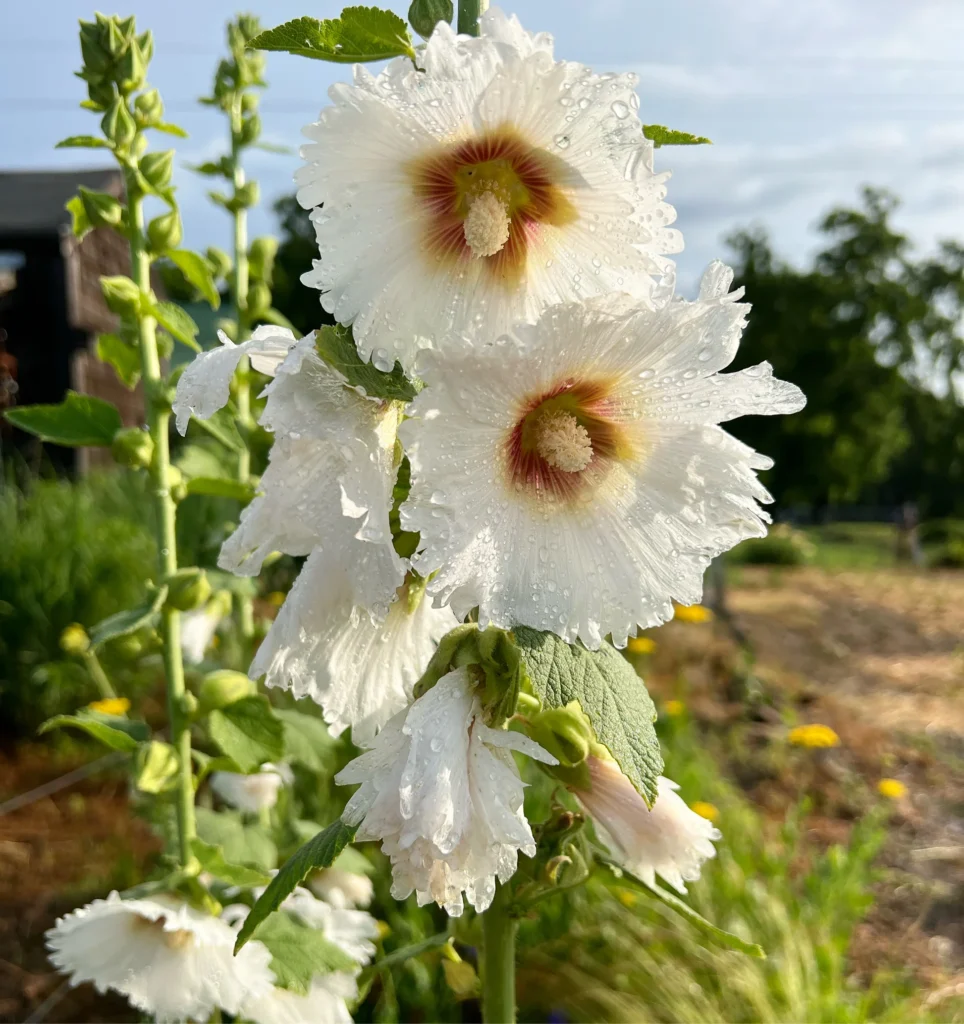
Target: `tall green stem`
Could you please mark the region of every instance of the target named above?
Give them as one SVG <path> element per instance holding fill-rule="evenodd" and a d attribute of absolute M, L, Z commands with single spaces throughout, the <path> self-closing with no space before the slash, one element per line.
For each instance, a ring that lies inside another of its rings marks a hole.
<path fill-rule="evenodd" d="M 233 286 L 237 326 L 237 344 L 247 339 L 250 332 L 248 293 L 249 279 L 247 225 L 247 209 L 241 208 L 233 211 L 234 241 L 234 263 Z M 243 357 L 238 364 L 237 385 L 237 406 L 238 420 L 241 427 L 243 447 L 238 456 L 238 478 L 241 483 L 249 483 L 251 474 L 249 434 L 252 427 L 250 381 L 250 365 L 247 357 Z M 231 115 L 231 156 L 235 195 L 245 185 L 245 172 L 241 163 L 239 139 L 242 125 L 241 93 L 237 92 L 232 106 Z M 250 641 L 254 635 L 253 603 L 249 595 L 239 597 L 239 625 L 243 639 Z"/>
<path fill-rule="evenodd" d="M 499 884 L 492 903 L 482 916 L 483 932 L 482 971 L 482 1012 L 484 1024 L 512 1024 L 515 1020 L 515 937 L 518 923 L 509 915 L 510 891 L 509 886 Z"/>
<path fill-rule="evenodd" d="M 458 33 L 467 35 L 478 36 L 479 32 L 478 22 L 480 17 L 488 8 L 490 0 L 459 0 L 458 11 Z"/>
<path fill-rule="evenodd" d="M 176 531 L 176 506 L 170 491 L 169 404 L 164 396 L 154 317 L 141 313 L 138 318 L 138 340 L 147 413 L 147 425 L 154 444 L 154 452 L 150 471 L 155 505 L 160 579 L 168 578 L 177 571 Z M 178 754 L 180 765 L 176 802 L 181 866 L 189 866 L 193 857 L 190 843 L 196 834 L 190 732 L 185 696 L 185 683 L 181 648 L 180 613 L 166 605 L 162 610 L 161 628 L 166 679 L 171 742 Z M 143 199 L 135 180 L 128 179 L 132 278 L 146 300 L 150 297 L 150 259 L 145 245 Z"/>

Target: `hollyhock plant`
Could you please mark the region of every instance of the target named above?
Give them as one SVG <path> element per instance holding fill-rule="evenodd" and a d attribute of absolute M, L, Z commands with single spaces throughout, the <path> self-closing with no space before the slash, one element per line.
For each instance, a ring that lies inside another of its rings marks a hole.
<path fill-rule="evenodd" d="M 705 274 L 697 301 L 672 300 L 654 311 L 619 293 L 587 303 L 568 303 L 549 308 L 535 325 L 519 325 L 508 335 L 453 339 L 440 352 L 424 352 L 419 371 L 428 385 L 415 399 L 401 431 L 412 464 L 412 488 L 400 515 L 407 529 L 421 533 L 422 549 L 413 562 L 420 573 L 432 576 L 427 589 L 462 617 L 477 605 L 479 622 L 508 628 L 520 622 L 596 648 L 608 633 L 619 647 L 640 627 L 654 626 L 673 617 L 672 599 L 694 604 L 700 600 L 703 574 L 712 558 L 748 537 L 765 536 L 768 517 L 758 503 L 772 500 L 754 473 L 772 464 L 719 428 L 719 424 L 745 414 L 781 414 L 799 410 L 805 402 L 799 388 L 774 378 L 767 363 L 732 374 L 719 373 L 735 356 L 748 307 L 728 292 L 733 272 L 716 263 Z"/>
<path fill-rule="evenodd" d="M 582 64 L 554 60 L 552 37 L 527 33 L 516 19 L 494 8 L 481 17 L 479 38 L 459 37 L 441 22 L 415 60 L 394 60 L 376 77 L 356 66 L 353 85 L 337 84 L 329 92 L 332 103 L 305 132 L 311 141 L 301 149 L 306 164 L 297 175 L 299 201 L 313 212 L 321 258 L 302 280 L 321 290 L 321 303 L 339 322 L 352 324 L 361 355 L 386 371 L 397 361 L 411 369 L 419 346 L 440 344 L 447 333 L 472 330 L 494 337 L 518 320 L 534 318 L 549 304 L 592 297 L 616 289 L 628 290 L 645 302 L 654 301 L 674 275 L 668 255 L 681 249 L 680 235 L 669 227 L 676 214 L 663 200 L 667 175 L 654 173 L 652 143 L 643 136 L 633 75 L 596 74 Z"/>

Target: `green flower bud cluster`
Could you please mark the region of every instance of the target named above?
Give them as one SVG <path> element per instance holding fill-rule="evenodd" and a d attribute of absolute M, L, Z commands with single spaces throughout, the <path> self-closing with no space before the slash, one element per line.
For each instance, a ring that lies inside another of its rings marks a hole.
<path fill-rule="evenodd" d="M 125 103 L 123 109 L 126 119 L 121 114 L 116 103 L 117 97 L 125 97 L 143 88 L 146 79 L 147 67 L 153 54 L 153 38 L 149 31 L 137 35 L 134 17 L 107 16 L 97 13 L 94 22 L 80 22 L 80 38 L 84 67 L 79 76 L 87 83 L 89 99 L 87 105 L 90 109 L 107 112 L 114 130 L 105 132 L 108 138 L 115 140 L 114 131 L 127 132 L 126 120 L 134 127 Z"/>

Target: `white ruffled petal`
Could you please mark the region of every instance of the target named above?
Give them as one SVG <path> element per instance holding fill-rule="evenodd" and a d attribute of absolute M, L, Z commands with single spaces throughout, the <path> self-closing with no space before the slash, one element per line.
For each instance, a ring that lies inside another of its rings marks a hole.
<path fill-rule="evenodd" d="M 255 369 L 271 377 L 296 340 L 290 330 L 270 325 L 257 327 L 250 339 L 236 346 L 222 331 L 217 332 L 222 346 L 198 354 L 179 379 L 173 408 L 177 430 L 184 435 L 191 415 L 206 420 L 228 403 L 230 382 L 242 356 L 249 356 Z"/>
<path fill-rule="evenodd" d="M 236 957 L 232 956 L 236 933 L 225 923 L 170 897 L 124 901 L 114 892 L 105 900 L 97 900 L 60 919 L 46 935 L 52 964 L 69 974 L 72 985 L 91 981 L 101 993 L 110 989 L 125 995 L 132 1005 L 161 1021 L 206 1020 L 217 1006 L 235 1015 L 247 1000 L 269 994 L 273 984 L 269 951 L 258 942 L 248 943 Z"/>
<path fill-rule="evenodd" d="M 273 807 L 277 802 L 279 790 L 293 780 L 288 766 L 265 763 L 257 773 L 247 774 L 228 772 L 213 772 L 210 779 L 211 788 L 221 800 L 238 809 L 250 813 L 255 813 Z"/>
<path fill-rule="evenodd" d="M 282 988 L 274 988 L 267 994 L 245 1004 L 242 1016 L 258 1024 L 352 1024 L 352 1018 L 346 1003 L 357 998 L 357 983 L 351 975 L 343 972 L 334 972 L 314 978 L 306 995 Z"/>

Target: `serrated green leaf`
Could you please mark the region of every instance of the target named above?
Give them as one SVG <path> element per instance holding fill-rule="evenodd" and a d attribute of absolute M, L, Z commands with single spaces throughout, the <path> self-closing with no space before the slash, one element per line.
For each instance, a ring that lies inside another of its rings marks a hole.
<path fill-rule="evenodd" d="M 336 747 L 336 743 L 322 719 L 294 710 L 278 710 L 274 712 L 283 724 L 284 736 L 285 757 L 298 762 L 310 770 L 320 772 L 331 771 Z"/>
<path fill-rule="evenodd" d="M 135 389 L 141 374 L 141 368 L 140 357 L 137 349 L 118 335 L 114 334 L 103 334 L 98 337 L 96 351 L 98 359 L 112 366 L 118 377 L 128 389 Z"/>
<path fill-rule="evenodd" d="M 203 807 L 196 807 L 196 820 L 198 837 L 207 844 L 222 848 L 226 861 L 232 864 L 250 866 L 265 872 L 276 868 L 278 856 L 277 849 L 268 832 L 262 825 L 245 824 L 238 812 L 225 810 L 217 811 Z"/>
<path fill-rule="evenodd" d="M 270 875 L 257 869 L 242 865 L 230 863 L 226 858 L 222 846 L 208 843 L 196 837 L 191 843 L 192 851 L 199 861 L 203 870 L 225 883 L 246 887 L 266 885 L 270 880 Z"/>
<path fill-rule="evenodd" d="M 220 296 L 209 266 L 206 260 L 198 254 L 189 250 L 168 250 L 164 255 L 169 259 L 180 269 L 186 279 L 199 290 L 212 309 L 218 309 L 220 305 Z"/>
<path fill-rule="evenodd" d="M 109 142 L 103 138 L 89 135 L 77 135 L 64 138 L 56 144 L 54 148 L 111 148 Z"/>
<path fill-rule="evenodd" d="M 161 586 L 143 603 L 135 608 L 116 613 L 95 625 L 90 631 L 91 644 L 96 647 L 110 640 L 132 633 L 151 622 L 153 618 L 160 610 L 167 596 L 167 586 Z"/>
<path fill-rule="evenodd" d="M 377 61 L 404 55 L 414 59 L 415 53 L 405 22 L 392 12 L 372 7 L 346 7 L 339 18 L 321 20 L 309 17 L 301 17 L 261 33 L 248 43 L 248 48 L 281 51 L 316 59 L 342 63 Z"/>
<path fill-rule="evenodd" d="M 598 740 L 607 747 L 624 773 L 650 805 L 656 799 L 658 778 L 662 771 L 663 763 L 653 723 L 657 717 L 655 707 L 642 681 L 628 662 L 609 644 L 604 642 L 596 652 L 579 645 L 567 644 L 554 634 L 517 625 L 512 631 L 526 665 L 534 692 L 549 708 L 564 707 L 575 699 L 590 720 Z"/>
<path fill-rule="evenodd" d="M 224 754 L 230 757 L 246 772 L 253 771 L 263 763 L 280 760 L 284 753 L 284 728 L 281 721 L 275 715 L 267 699 L 260 695 L 241 699 L 216 710 L 211 713 L 208 724 L 211 737 Z"/>
<path fill-rule="evenodd" d="M 197 352 L 202 351 L 196 340 L 198 327 L 192 318 L 179 306 L 170 302 L 158 302 L 152 304 L 151 311 L 160 325 L 168 331 L 173 337 Z"/>
<path fill-rule="evenodd" d="M 232 498 L 247 503 L 253 499 L 256 489 L 252 484 L 227 478 L 213 477 L 195 477 L 187 482 L 187 490 L 189 494 L 200 494 L 218 497 Z"/>
<path fill-rule="evenodd" d="M 380 371 L 373 365 L 362 360 L 357 350 L 350 327 L 336 325 L 321 327 L 316 334 L 315 347 L 320 358 L 343 375 L 351 386 L 361 388 L 369 397 L 408 402 L 418 393 L 415 386 L 407 377 L 397 361 L 391 372 Z"/>
<path fill-rule="evenodd" d="M 275 915 L 263 924 L 258 933 L 258 941 L 264 944 L 272 954 L 271 969 L 275 975 L 277 985 L 302 995 L 307 995 L 313 976 L 339 971 L 354 971 L 358 965 L 350 956 L 325 937 L 322 931 L 302 923 L 287 913 L 282 912 Z"/>
<path fill-rule="evenodd" d="M 235 953 L 240 950 L 267 918 L 280 907 L 285 898 L 312 872 L 320 868 L 330 867 L 334 860 L 352 840 L 358 825 L 350 826 L 338 819 L 304 845 L 283 865 L 255 904 L 239 932 L 235 947 Z"/>
<path fill-rule="evenodd" d="M 179 761 L 177 753 L 171 745 L 157 740 L 152 740 L 138 748 L 135 764 L 134 780 L 136 786 L 140 791 L 151 794 L 158 794 L 173 787 L 177 779 L 179 771 Z"/>
<path fill-rule="evenodd" d="M 689 145 L 712 144 L 709 138 L 694 135 L 690 133 L 675 130 L 659 125 L 643 125 L 643 135 L 653 142 L 655 148 L 668 145 Z"/>
<path fill-rule="evenodd" d="M 59 715 L 45 721 L 38 730 L 39 735 L 56 728 L 71 727 L 85 731 L 92 737 L 111 749 L 126 752 L 134 752 L 140 743 L 146 741 L 150 735 L 150 730 L 146 723 L 115 716 L 104 715 L 94 712 L 83 711 L 75 715 Z"/>
<path fill-rule="evenodd" d="M 722 948 L 736 951 L 757 959 L 766 959 L 766 953 L 760 945 L 748 941 L 713 924 L 674 894 L 657 885 L 650 885 L 613 862 L 600 858 L 623 883 L 627 882 L 647 895 L 658 900 L 685 919 L 716 945 Z"/>
<path fill-rule="evenodd" d="M 26 406 L 10 409 L 5 414 L 6 419 L 15 426 L 47 442 L 73 447 L 88 446 L 109 446 L 115 434 L 122 426 L 120 414 L 114 405 L 104 400 L 72 391 L 68 391 L 64 401 L 58 404 Z"/>

